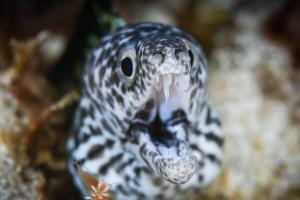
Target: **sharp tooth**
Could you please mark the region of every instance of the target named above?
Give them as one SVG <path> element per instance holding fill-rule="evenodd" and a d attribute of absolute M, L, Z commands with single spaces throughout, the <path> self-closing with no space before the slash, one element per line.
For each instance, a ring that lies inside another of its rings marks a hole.
<path fill-rule="evenodd" d="M 169 97 L 170 87 L 172 83 L 172 75 L 170 74 L 166 74 L 168 75 L 163 75 L 163 82 L 164 94 L 166 102 L 167 102 L 167 101 Z"/>
<path fill-rule="evenodd" d="M 154 77 L 155 85 L 154 83 L 154 87 L 157 91 L 158 90 L 160 89 L 160 85 L 159 80 L 160 79 L 159 75 L 158 75 Z"/>
<path fill-rule="evenodd" d="M 173 80 L 172 78 L 174 77 L 170 74 L 169 76 L 168 74 L 169 85 L 171 85 Z"/>
<path fill-rule="evenodd" d="M 159 76 L 158 74 L 155 78 L 157 84 L 158 82 L 159 84 Z"/>

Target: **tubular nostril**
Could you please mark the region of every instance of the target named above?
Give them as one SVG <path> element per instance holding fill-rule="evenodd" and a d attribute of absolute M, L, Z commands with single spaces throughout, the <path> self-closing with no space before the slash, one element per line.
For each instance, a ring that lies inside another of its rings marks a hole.
<path fill-rule="evenodd" d="M 175 53 L 174 51 L 175 55 L 175 56 L 178 60 L 179 58 L 179 53 L 182 51 L 178 49 L 175 49 Z"/>
<path fill-rule="evenodd" d="M 164 57 L 162 53 L 156 53 L 152 55 L 152 59 L 151 59 L 154 64 L 161 64 L 163 61 Z"/>
<path fill-rule="evenodd" d="M 184 61 L 189 59 L 189 57 L 188 53 L 182 50 L 176 49 L 175 52 L 175 56 L 177 59 L 178 60 L 183 60 Z"/>

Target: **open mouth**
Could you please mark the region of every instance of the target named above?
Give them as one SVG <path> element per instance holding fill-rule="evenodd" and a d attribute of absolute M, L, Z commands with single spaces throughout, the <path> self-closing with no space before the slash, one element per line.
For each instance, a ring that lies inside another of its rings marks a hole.
<path fill-rule="evenodd" d="M 159 175 L 170 183 L 179 184 L 185 183 L 190 179 L 197 169 L 198 163 L 198 156 L 193 154 L 189 146 L 188 139 L 189 123 L 185 112 L 182 108 L 180 96 L 176 85 L 178 81 L 174 74 L 165 74 L 159 76 L 153 90 L 153 94 L 151 97 L 139 111 L 132 122 L 129 132 L 135 142 L 139 147 L 139 155 L 144 163 Z"/>

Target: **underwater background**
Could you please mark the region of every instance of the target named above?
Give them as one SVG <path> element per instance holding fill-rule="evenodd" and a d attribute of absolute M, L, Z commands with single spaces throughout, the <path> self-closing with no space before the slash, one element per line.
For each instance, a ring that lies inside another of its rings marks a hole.
<path fill-rule="evenodd" d="M 196 199 L 235 199 L 239 200 L 258 199 L 300 199 L 300 23 L 300 2 L 296 0 L 252 0 L 228 0 L 224 1 L 210 0 L 188 0 L 184 1 L 176 0 L 123 0 L 107 1 L 85 0 L 55 0 L 51 1 L 33 0 L 2 0 L 0 4 L 0 200 L 65 199 L 81 199 L 72 181 L 66 165 L 67 157 L 65 145 L 74 112 L 79 96 L 83 66 L 88 50 L 95 45 L 101 36 L 126 23 L 133 23 L 143 21 L 154 21 L 175 25 L 192 35 L 201 44 L 208 59 L 209 81 L 209 94 L 220 115 L 225 137 L 225 155 L 222 172 L 215 182 Z"/>

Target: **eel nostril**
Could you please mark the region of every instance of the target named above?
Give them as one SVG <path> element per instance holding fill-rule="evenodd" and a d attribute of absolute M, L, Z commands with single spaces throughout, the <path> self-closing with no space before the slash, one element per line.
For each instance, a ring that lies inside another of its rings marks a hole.
<path fill-rule="evenodd" d="M 175 49 L 175 53 L 174 51 L 176 59 L 179 59 L 179 53 L 182 51 L 178 49 Z"/>
<path fill-rule="evenodd" d="M 184 51 L 179 49 L 176 49 L 175 52 L 175 56 L 177 60 L 185 60 L 189 57 L 187 52 Z"/>
<path fill-rule="evenodd" d="M 152 61 L 154 64 L 158 64 L 162 63 L 164 59 L 164 55 L 161 53 L 156 53 L 152 55 Z"/>

